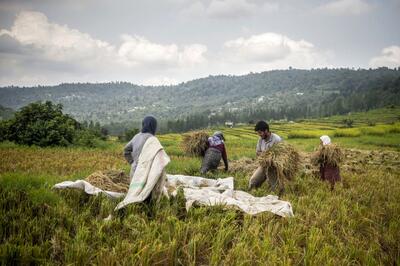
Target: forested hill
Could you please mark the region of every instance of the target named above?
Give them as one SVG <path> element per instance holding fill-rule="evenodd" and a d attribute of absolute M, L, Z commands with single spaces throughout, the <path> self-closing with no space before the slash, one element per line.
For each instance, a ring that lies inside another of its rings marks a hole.
<path fill-rule="evenodd" d="M 100 83 L 85 83 L 61 84 L 57 86 L 19 87 L 12 86 L 0 88 L 0 105 L 15 110 L 31 102 L 48 100 L 63 104 L 65 112 L 70 114 L 79 120 L 92 120 L 107 124 L 114 122 L 139 120 L 146 114 L 153 114 L 160 118 L 173 119 L 182 118 L 192 114 L 200 113 L 209 117 L 229 117 L 240 120 L 248 119 L 250 115 L 268 112 L 272 115 L 293 118 L 299 117 L 327 115 L 368 109 L 392 104 L 400 105 L 400 68 L 395 69 L 381 68 L 372 70 L 330 69 L 300 70 L 295 69 L 270 71 L 239 76 L 212 76 L 183 83 L 173 86 L 140 86 L 124 82 Z"/>
<path fill-rule="evenodd" d="M 7 108 L 0 105 L 0 120 L 5 120 L 11 118 L 13 116 L 14 112 L 11 108 Z"/>

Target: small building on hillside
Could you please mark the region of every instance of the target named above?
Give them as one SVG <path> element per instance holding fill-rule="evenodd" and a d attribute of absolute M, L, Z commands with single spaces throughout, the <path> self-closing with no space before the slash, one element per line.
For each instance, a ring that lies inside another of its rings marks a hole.
<path fill-rule="evenodd" d="M 230 121 L 226 121 L 225 124 L 226 127 L 233 128 L 234 124 L 234 123 Z"/>

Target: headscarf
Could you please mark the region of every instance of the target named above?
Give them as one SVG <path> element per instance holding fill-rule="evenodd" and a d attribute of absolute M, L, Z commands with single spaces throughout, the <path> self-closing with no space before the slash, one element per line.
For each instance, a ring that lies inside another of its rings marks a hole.
<path fill-rule="evenodd" d="M 224 141 L 225 139 L 223 133 L 221 131 L 217 131 L 215 132 L 214 132 L 213 136 L 217 136 L 222 140 Z"/>
<path fill-rule="evenodd" d="M 329 136 L 325 135 L 324 135 L 320 137 L 320 139 L 322 142 L 322 143 L 324 146 L 327 145 L 331 144 L 331 140 Z"/>
<path fill-rule="evenodd" d="M 216 131 L 211 138 L 210 136 L 208 140 L 210 146 L 217 146 L 224 143 L 224 139 L 225 140 L 222 132 L 218 131 Z"/>
<path fill-rule="evenodd" d="M 144 133 L 149 133 L 153 135 L 155 135 L 157 127 L 157 120 L 152 116 L 147 116 L 143 119 L 142 124 L 142 128 L 141 132 Z"/>

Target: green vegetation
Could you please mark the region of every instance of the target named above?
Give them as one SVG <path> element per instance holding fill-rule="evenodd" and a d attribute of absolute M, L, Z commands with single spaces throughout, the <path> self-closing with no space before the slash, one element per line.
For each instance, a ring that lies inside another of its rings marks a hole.
<path fill-rule="evenodd" d="M 317 147 L 320 133 L 331 135 L 334 142 L 345 148 L 354 148 L 373 151 L 370 156 L 381 159 L 379 164 L 369 164 L 361 160 L 357 172 L 342 168 L 342 180 L 332 192 L 329 185 L 308 174 L 300 173 L 287 186 L 282 198 L 291 202 L 295 216 L 291 218 L 282 218 L 266 212 L 252 217 L 235 210 L 225 210 L 223 206 L 209 207 L 195 207 L 187 212 L 182 194 L 170 199 L 165 199 L 158 203 L 131 205 L 110 222 L 102 221 L 118 203 L 103 196 L 93 197 L 76 190 L 57 191 L 50 189 L 54 184 L 66 180 L 82 179 L 96 170 L 117 169 L 129 170 L 129 166 L 124 160 L 122 154 L 123 143 L 108 141 L 105 148 L 59 147 L 32 147 L 6 142 L 0 143 L 0 264 L 56 264 L 147 265 L 152 264 L 211 265 L 349 265 L 395 265 L 400 263 L 400 178 L 399 163 L 400 139 L 399 124 L 380 124 L 393 121 L 378 119 L 376 126 L 368 126 L 367 118 L 374 119 L 370 113 L 359 114 L 360 119 L 354 118 L 354 129 L 339 129 L 344 116 L 330 119 L 309 120 L 297 123 L 271 123 L 271 130 L 282 136 L 302 152 L 311 151 Z M 158 136 L 171 159 L 166 172 L 173 174 L 199 175 L 200 159 L 186 156 L 180 148 L 181 134 L 167 134 Z M 256 135 L 252 126 L 222 129 L 225 135 L 229 160 L 255 156 Z M 210 178 L 219 178 L 234 175 L 236 189 L 247 191 L 248 176 L 217 171 L 206 175 Z M 335 130 L 358 130 L 359 136 L 333 137 Z M 261 188 L 251 191 L 254 196 L 273 194 L 265 183 Z M 297 131 L 314 133 L 316 138 L 288 137 Z M 392 150 L 393 161 L 387 160 L 385 150 Z"/>
<path fill-rule="evenodd" d="M 13 116 L 14 112 L 11 108 L 7 108 L 2 106 L 1 104 L 0 107 L 0 120 L 10 119 Z"/>
<path fill-rule="evenodd" d="M 333 134 L 334 137 L 357 137 L 361 136 L 361 132 L 360 129 L 355 128 L 352 128 L 348 129 L 339 129 L 334 131 Z"/>
<path fill-rule="evenodd" d="M 119 137 L 117 138 L 121 141 L 127 142 L 131 140 L 138 132 L 139 134 L 139 129 L 135 128 L 127 130 L 126 130 L 124 134 L 124 135 L 117 136 Z"/>
<path fill-rule="evenodd" d="M 89 126 L 82 125 L 68 115 L 63 114 L 61 104 L 56 105 L 48 101 L 44 103 L 33 103 L 26 106 L 16 113 L 12 119 L 1 121 L 0 127 L 1 141 L 6 140 L 12 141 L 19 144 L 34 145 L 42 147 L 51 146 L 68 146 L 72 144 L 83 146 L 92 147 L 97 146 L 101 137 L 104 141 L 106 132 L 101 131 L 100 124 L 93 125 L 93 121 Z"/>
<path fill-rule="evenodd" d="M 61 84 L 57 86 L 19 87 L 8 87 L 0 88 L 0 104 L 15 110 L 35 101 L 50 101 L 63 104 L 66 112 L 79 121 L 95 121 L 107 126 L 111 135 L 121 135 L 127 129 L 140 127 L 140 121 L 147 114 L 152 114 L 161 119 L 160 126 L 164 132 L 183 132 L 212 125 L 221 125 L 228 121 L 236 123 L 245 123 L 266 117 L 273 120 L 285 119 L 290 120 L 346 114 L 350 112 L 363 111 L 390 106 L 400 106 L 400 69 L 379 68 L 367 70 L 363 69 L 356 70 L 342 69 L 324 69 L 302 70 L 297 69 L 270 71 L 239 76 L 212 76 L 179 84 L 174 86 L 140 86 L 125 82 Z"/>

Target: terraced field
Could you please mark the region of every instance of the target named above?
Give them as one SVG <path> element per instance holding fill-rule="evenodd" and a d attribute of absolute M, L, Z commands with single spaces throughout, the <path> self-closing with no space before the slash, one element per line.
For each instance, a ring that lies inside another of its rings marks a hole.
<path fill-rule="evenodd" d="M 253 216 L 221 206 L 211 207 L 196 207 L 187 212 L 182 194 L 172 199 L 131 206 L 109 223 L 102 221 L 118 203 L 103 196 L 91 197 L 79 191 L 56 191 L 50 188 L 57 182 L 82 178 L 97 170 L 114 169 L 129 169 L 122 156 L 123 143 L 109 141 L 100 149 L 64 148 L 42 148 L 21 146 L 6 142 L 0 145 L 0 263 L 5 265 L 20 264 L 57 264 L 146 265 L 150 264 L 173 265 L 276 265 L 349 265 L 395 265 L 400 263 L 400 137 L 400 108 L 386 108 L 381 110 L 341 117 L 296 122 L 271 123 L 271 129 L 297 148 L 306 157 L 318 146 L 320 135 L 327 134 L 346 151 L 346 159 L 341 168 L 343 181 L 331 192 L 328 184 L 319 180 L 309 171 L 300 171 L 294 181 L 287 184 L 283 199 L 291 202 L 295 216 L 291 218 L 280 218 L 268 212 Z M 229 160 L 232 164 L 245 157 L 254 158 L 257 138 L 252 126 L 242 126 L 235 128 L 218 128 L 225 133 Z M 158 136 L 171 159 L 166 172 L 176 174 L 199 175 L 200 159 L 186 156 L 180 146 L 181 134 L 168 134 Z M 235 188 L 247 191 L 248 173 L 216 171 L 207 174 L 207 178 L 234 177 Z M 251 191 L 254 196 L 274 194 L 265 183 L 261 188 Z M 343 119 L 354 119 L 353 128 L 344 128 Z"/>

